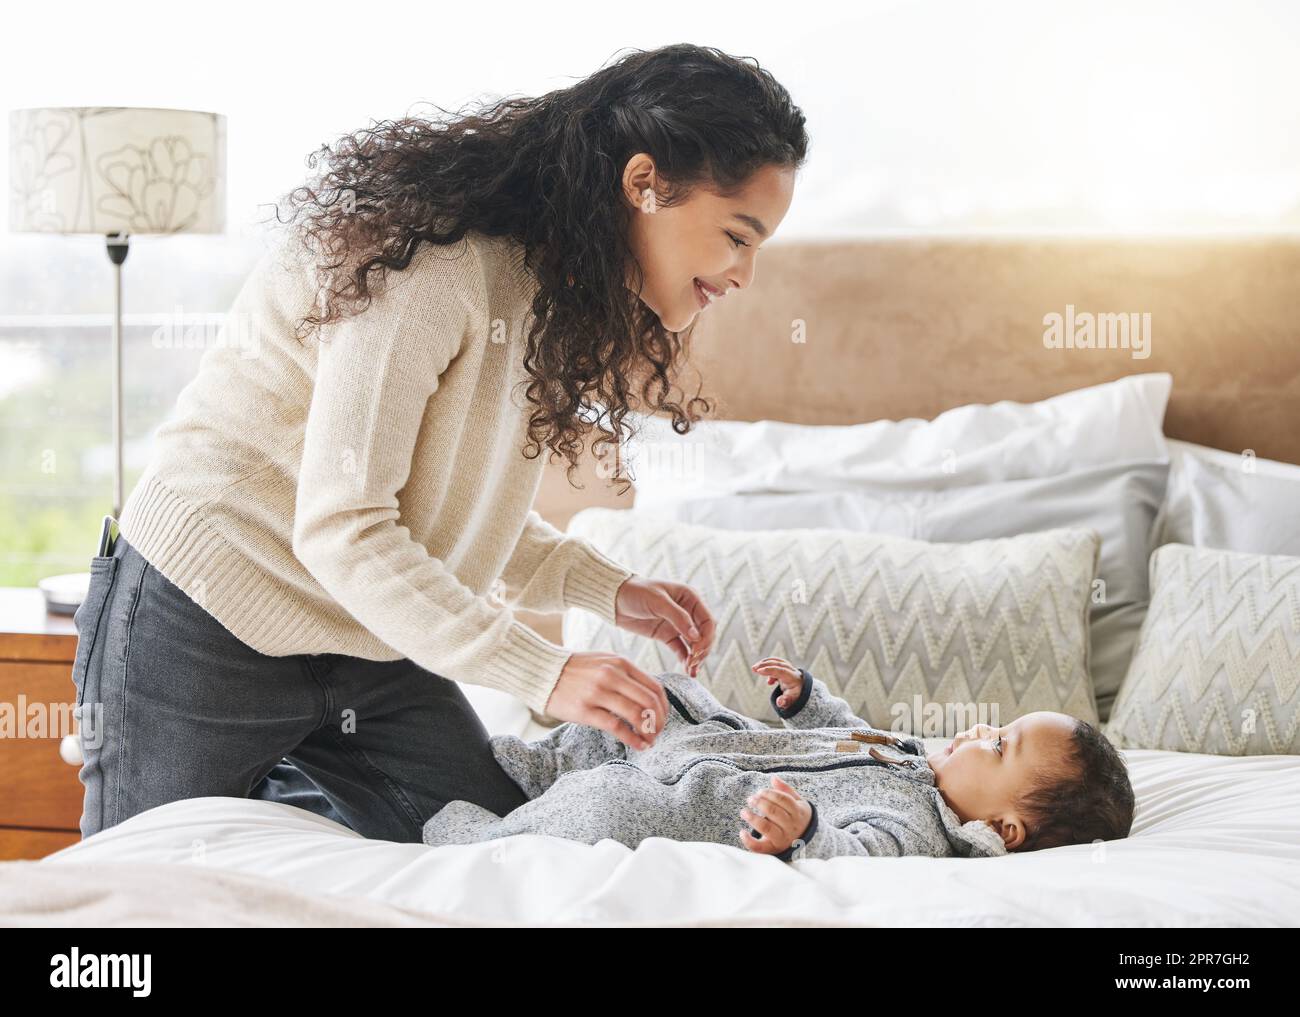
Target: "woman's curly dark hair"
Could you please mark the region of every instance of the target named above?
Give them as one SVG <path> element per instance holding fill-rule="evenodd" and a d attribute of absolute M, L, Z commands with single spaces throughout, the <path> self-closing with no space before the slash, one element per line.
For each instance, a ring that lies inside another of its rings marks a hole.
<path fill-rule="evenodd" d="M 601 444 L 617 448 L 638 379 L 642 412 L 671 411 L 674 431 L 686 434 L 697 419 L 672 399 L 672 375 L 694 328 L 671 334 L 627 285 L 629 266 L 640 290 L 644 276 L 627 243 L 632 210 L 622 196 L 622 170 L 636 152 L 652 156 L 665 193 L 654 196 L 659 207 L 684 202 L 701 184 L 725 197 L 736 192 L 755 171 L 769 165 L 798 169 L 806 157 L 805 117 L 782 86 L 755 62 L 684 42 L 648 51 L 635 50 L 572 86 L 534 98 L 505 98 L 474 113 L 452 115 L 446 122 L 412 117 L 380 122 L 322 146 L 307 158 L 309 168 L 324 158 L 322 171 L 286 196 L 295 209 L 289 220 L 317 263 L 320 313 L 308 314 L 297 327 L 299 339 L 370 304 L 373 271 L 405 270 L 420 242 L 440 245 L 458 242 L 470 231 L 513 238 L 524 246 L 524 262 L 539 282 L 524 358 L 531 411 L 525 456 L 535 458 L 544 444 L 567 459 L 570 483 L 591 426 L 602 430 L 593 452 L 601 459 Z M 686 405 L 709 413 L 712 405 L 697 392 Z"/>

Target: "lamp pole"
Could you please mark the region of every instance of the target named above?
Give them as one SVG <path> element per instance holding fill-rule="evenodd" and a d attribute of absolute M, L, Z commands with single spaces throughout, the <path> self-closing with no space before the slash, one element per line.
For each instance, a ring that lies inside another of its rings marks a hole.
<path fill-rule="evenodd" d="M 107 233 L 107 253 L 114 266 L 114 309 L 112 337 L 112 421 L 114 456 L 113 518 L 119 520 L 124 499 L 123 458 L 124 436 L 123 432 L 122 333 L 122 266 L 129 252 L 129 235 L 124 232 Z"/>

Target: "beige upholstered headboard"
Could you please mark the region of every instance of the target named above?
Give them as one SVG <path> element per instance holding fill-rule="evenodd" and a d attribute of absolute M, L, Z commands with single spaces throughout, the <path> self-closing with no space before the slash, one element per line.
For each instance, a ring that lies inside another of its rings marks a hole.
<path fill-rule="evenodd" d="M 753 284 L 704 312 L 691 343 L 691 363 L 679 384 L 692 394 L 700 371 L 703 395 L 717 401 L 716 418 L 843 425 L 879 419 L 930 418 L 957 405 L 1006 399 L 1027 402 L 1133 373 L 1168 371 L 1175 379 L 1164 428 L 1168 436 L 1228 450 L 1253 449 L 1258 457 L 1300 462 L 1300 236 L 1175 238 L 1057 237 L 900 238 L 772 243 L 760 254 Z M 590 505 L 631 506 L 635 492 L 619 497 L 588 457 L 580 476 L 584 491 L 568 485 L 562 465 L 548 465 L 536 508 L 561 529 L 575 512 Z M 1139 326 L 1149 314 L 1148 346 L 1129 337 L 1129 348 L 1047 348 L 1045 317 L 1054 313 L 1082 329 L 1086 315 L 1124 315 Z M 520 614 L 549 638 L 559 641 L 559 617 Z"/>

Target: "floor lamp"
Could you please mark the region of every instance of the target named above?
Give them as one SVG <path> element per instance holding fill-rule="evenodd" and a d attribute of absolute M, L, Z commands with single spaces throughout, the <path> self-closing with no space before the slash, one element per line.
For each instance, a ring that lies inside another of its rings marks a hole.
<path fill-rule="evenodd" d="M 104 235 L 114 275 L 112 363 L 113 501 L 105 525 L 119 517 L 123 503 L 122 270 L 133 234 L 223 233 L 225 225 L 226 117 L 217 113 L 174 109 L 123 107 L 46 107 L 10 111 L 10 231 L 18 232 Z M 89 571 L 45 578 L 40 584 L 51 612 L 73 613 L 84 598 L 90 579 Z"/>

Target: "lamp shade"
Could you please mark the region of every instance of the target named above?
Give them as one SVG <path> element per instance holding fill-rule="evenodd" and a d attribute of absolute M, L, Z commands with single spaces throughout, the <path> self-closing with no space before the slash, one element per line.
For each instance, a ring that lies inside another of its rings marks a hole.
<path fill-rule="evenodd" d="M 54 107 L 17 109 L 10 112 L 10 229 L 17 232 L 131 234 L 220 233 L 225 227 L 226 117 L 210 112 L 173 109 L 121 107 Z"/>

